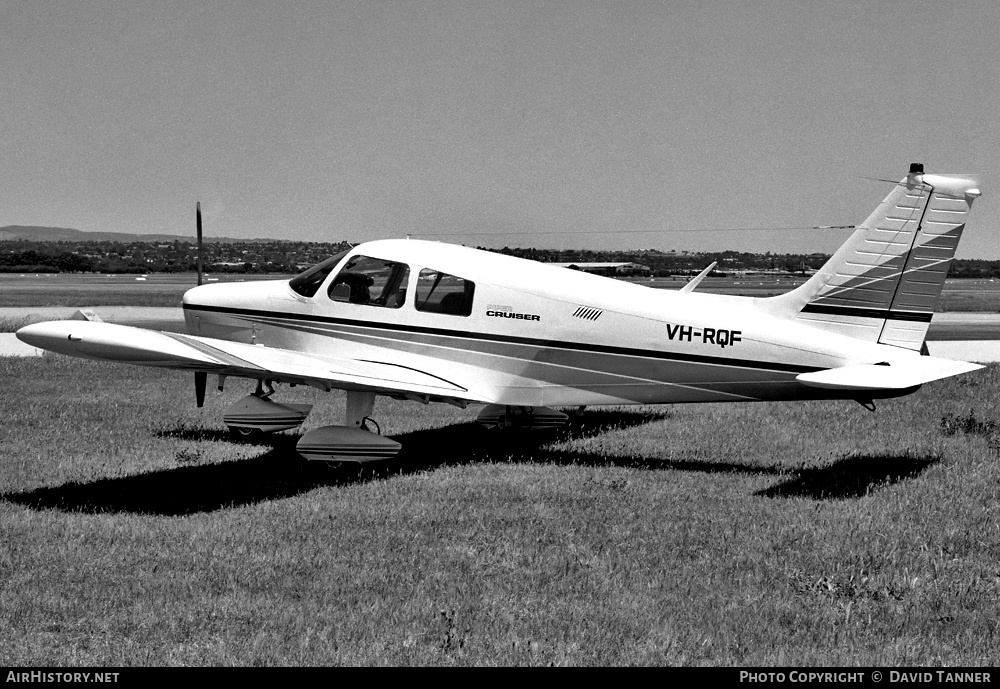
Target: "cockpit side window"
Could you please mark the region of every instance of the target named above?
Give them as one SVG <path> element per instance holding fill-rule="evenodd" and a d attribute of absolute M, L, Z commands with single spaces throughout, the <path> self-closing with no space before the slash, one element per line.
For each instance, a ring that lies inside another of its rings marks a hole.
<path fill-rule="evenodd" d="M 409 273 L 408 265 L 402 263 L 359 255 L 351 258 L 338 273 L 333 280 L 328 291 L 328 296 L 334 301 L 390 308 L 399 308 L 404 304 Z"/>
<path fill-rule="evenodd" d="M 330 273 L 349 252 L 344 251 L 309 268 L 290 280 L 289 285 L 292 290 L 304 297 L 313 297 Z"/>
<path fill-rule="evenodd" d="M 415 308 L 420 311 L 461 316 L 468 316 L 472 313 L 472 309 L 475 286 L 473 282 L 456 276 L 425 268 L 420 271 L 417 282 Z"/>

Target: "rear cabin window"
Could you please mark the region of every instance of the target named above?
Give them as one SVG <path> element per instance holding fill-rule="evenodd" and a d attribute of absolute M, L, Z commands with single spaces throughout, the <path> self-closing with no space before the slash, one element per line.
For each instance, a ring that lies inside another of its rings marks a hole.
<path fill-rule="evenodd" d="M 405 303 L 409 269 L 406 264 L 359 255 L 350 259 L 336 275 L 329 288 L 328 295 L 333 301 L 390 308 L 399 308 Z"/>
<path fill-rule="evenodd" d="M 336 266 L 349 252 L 345 251 L 325 260 L 318 264 L 309 268 L 290 280 L 289 285 L 292 290 L 304 297 L 313 297 L 330 273 Z"/>
<path fill-rule="evenodd" d="M 472 281 L 431 269 L 424 269 L 419 272 L 416 290 L 415 308 L 419 311 L 446 314 L 460 316 L 469 316 L 472 312 L 472 308 L 475 285 Z"/>

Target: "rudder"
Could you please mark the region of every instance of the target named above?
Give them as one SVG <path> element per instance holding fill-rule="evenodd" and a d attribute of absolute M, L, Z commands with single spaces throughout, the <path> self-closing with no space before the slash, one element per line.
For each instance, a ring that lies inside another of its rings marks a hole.
<path fill-rule="evenodd" d="M 978 180 L 970 176 L 924 174 L 922 164 L 912 164 L 908 175 L 898 183 L 882 203 L 812 278 L 797 289 L 773 300 L 779 309 L 812 326 L 863 340 L 917 350 L 921 348 L 974 199 L 980 195 Z"/>

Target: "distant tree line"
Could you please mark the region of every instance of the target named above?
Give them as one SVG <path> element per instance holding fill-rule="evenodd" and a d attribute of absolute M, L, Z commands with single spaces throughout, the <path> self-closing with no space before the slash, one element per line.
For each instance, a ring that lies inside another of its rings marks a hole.
<path fill-rule="evenodd" d="M 567 262 L 576 263 L 599 262 L 636 263 L 648 266 L 653 276 L 661 277 L 696 274 L 712 263 L 718 263 L 712 275 L 723 275 L 733 271 L 762 270 L 801 273 L 818 269 L 830 256 L 825 254 L 774 254 L 769 252 L 762 254 L 731 251 L 698 253 L 688 252 L 665 252 L 654 250 L 622 251 L 558 250 L 525 249 L 504 247 L 499 253 L 546 262 Z"/>
<path fill-rule="evenodd" d="M 93 272 L 93 263 L 86 258 L 68 252 L 47 253 L 31 250 L 20 252 L 0 253 L 0 271 L 5 272 Z"/>
<path fill-rule="evenodd" d="M 165 244 L 141 242 L 45 242 L 21 240 L 0 241 L 0 272 L 51 272 L 144 273 L 185 273 L 197 271 L 197 250 L 194 243 L 176 242 Z M 293 274 L 349 247 L 346 242 L 329 243 L 307 242 L 249 242 L 243 243 L 205 243 L 203 262 L 207 272 Z"/>
<path fill-rule="evenodd" d="M 954 259 L 950 265 L 948 276 L 955 278 L 995 278 L 1000 277 L 1000 261 L 995 260 L 969 259 Z"/>
<path fill-rule="evenodd" d="M 11 273 L 88 273 L 187 273 L 196 271 L 196 248 L 194 243 L 176 242 L 165 244 L 141 242 L 45 242 L 21 240 L 0 241 L 0 272 Z M 689 275 L 699 272 L 712 262 L 716 262 L 715 276 L 731 272 L 760 270 L 802 273 L 818 269 L 830 256 L 825 254 L 785 254 L 726 251 L 701 253 L 648 250 L 616 251 L 526 249 L 505 247 L 494 252 L 545 262 L 583 263 L 590 262 L 629 262 L 649 266 L 653 276 Z M 210 272 L 292 274 L 350 247 L 347 242 L 248 241 L 229 243 L 205 243 L 204 269 Z M 1000 260 L 955 259 L 950 266 L 949 278 L 1000 278 Z"/>

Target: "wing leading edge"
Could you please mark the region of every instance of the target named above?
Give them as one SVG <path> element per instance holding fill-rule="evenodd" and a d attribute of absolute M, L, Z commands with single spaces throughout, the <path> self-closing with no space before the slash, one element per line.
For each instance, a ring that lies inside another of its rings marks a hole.
<path fill-rule="evenodd" d="M 26 326 L 17 331 L 17 338 L 35 347 L 76 357 L 120 362 L 155 367 L 238 376 L 331 389 L 363 390 L 392 395 L 414 395 L 472 402 L 490 402 L 457 383 L 424 371 L 393 363 L 304 354 L 288 350 L 105 323 L 81 321 L 51 321 Z"/>

